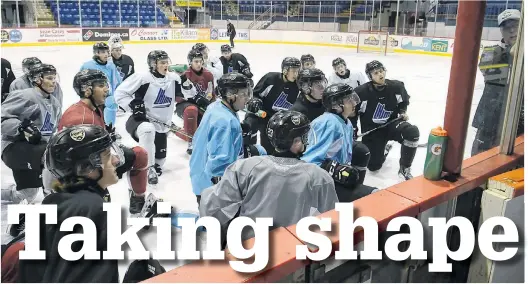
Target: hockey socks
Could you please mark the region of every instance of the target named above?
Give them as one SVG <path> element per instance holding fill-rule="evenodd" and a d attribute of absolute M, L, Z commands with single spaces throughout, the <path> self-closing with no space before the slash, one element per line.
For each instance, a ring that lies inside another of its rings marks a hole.
<path fill-rule="evenodd" d="M 193 136 L 197 128 L 198 120 L 198 110 L 197 106 L 193 105 L 188 105 L 183 112 L 184 130 L 187 134 Z M 175 135 L 185 141 L 190 142 L 191 140 L 190 138 L 181 134 L 175 133 Z"/>

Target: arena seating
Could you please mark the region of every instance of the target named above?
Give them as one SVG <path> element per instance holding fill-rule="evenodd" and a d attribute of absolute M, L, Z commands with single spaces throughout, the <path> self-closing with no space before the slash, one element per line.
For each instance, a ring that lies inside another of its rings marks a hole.
<path fill-rule="evenodd" d="M 60 21 L 62 25 L 70 25 L 77 26 L 81 24 L 78 18 L 82 18 L 82 27 L 97 27 L 101 26 L 100 18 L 102 17 L 102 27 L 119 27 L 121 22 L 121 26 L 126 27 L 132 26 L 133 27 L 138 25 L 138 19 L 141 27 L 152 27 L 156 26 L 156 15 L 157 17 L 157 26 L 163 26 L 168 24 L 168 19 L 158 6 L 157 13 L 154 5 L 154 1 L 140 0 L 138 6 L 138 1 L 134 0 L 123 0 L 119 1 L 102 0 L 99 6 L 99 0 L 82 0 L 79 8 L 79 1 L 59 1 L 59 6 L 57 6 L 57 1 L 49 0 L 45 0 L 52 12 L 57 22 L 60 10 Z"/>

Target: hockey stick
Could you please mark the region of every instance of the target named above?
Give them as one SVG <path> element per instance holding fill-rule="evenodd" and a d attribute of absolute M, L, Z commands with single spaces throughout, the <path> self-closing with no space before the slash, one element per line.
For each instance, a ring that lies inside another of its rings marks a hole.
<path fill-rule="evenodd" d="M 180 134 L 192 140 L 193 136 L 185 132 L 182 128 L 175 125 L 174 122 L 171 122 L 171 125 L 168 125 L 168 124 L 157 119 L 151 117 L 147 115 L 147 117 L 149 120 L 150 121 L 159 124 L 168 128 L 170 129 L 168 130 L 176 134 Z"/>
<path fill-rule="evenodd" d="M 358 138 L 362 137 L 378 130 L 384 128 L 389 125 L 396 121 L 401 119 L 401 117 L 398 117 L 388 122 L 383 125 L 377 127 L 359 135 L 356 137 Z"/>

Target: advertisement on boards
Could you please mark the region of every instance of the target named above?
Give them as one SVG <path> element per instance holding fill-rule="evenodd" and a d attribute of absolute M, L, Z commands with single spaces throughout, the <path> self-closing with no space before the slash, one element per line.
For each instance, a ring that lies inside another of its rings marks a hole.
<path fill-rule="evenodd" d="M 345 44 L 350 45 L 357 45 L 358 43 L 358 35 L 356 34 L 350 34 L 346 36 L 345 40 Z"/>
<path fill-rule="evenodd" d="M 81 40 L 81 29 L 68 29 L 48 28 L 45 29 L 35 30 L 28 30 L 28 35 L 30 39 L 27 41 L 34 42 L 32 41 L 39 42 L 75 42 Z"/>
<path fill-rule="evenodd" d="M 210 33 L 210 39 L 213 40 L 229 40 L 229 36 L 227 34 L 227 29 L 221 28 L 222 29 L 215 28 L 211 28 Z M 249 34 L 249 30 L 245 29 L 238 29 L 237 31 L 237 35 L 235 36 L 235 40 L 249 40 L 250 38 Z"/>
<path fill-rule="evenodd" d="M 389 35 L 388 40 L 389 44 L 387 46 L 390 48 L 394 48 L 399 46 L 399 42 L 397 38 L 390 36 Z M 387 40 L 384 39 L 382 43 L 383 46 L 385 46 Z"/>
<path fill-rule="evenodd" d="M 172 40 L 197 40 L 198 38 L 198 30 L 196 29 L 175 29 L 177 30 L 172 30 Z"/>
<path fill-rule="evenodd" d="M 3 29 L 0 31 L 1 35 L 1 42 L 4 43 L 18 43 L 25 39 L 22 34 L 22 31 L 15 29 L 9 30 Z"/>
<path fill-rule="evenodd" d="M 151 41 L 164 40 L 168 40 L 172 37 L 171 36 L 170 30 L 166 29 L 153 29 L 133 28 L 135 29 L 130 29 L 130 40 L 135 41 Z"/>
<path fill-rule="evenodd" d="M 379 37 L 371 35 L 371 36 L 366 37 L 363 41 L 363 45 L 366 46 L 380 46 L 380 41 Z"/>
<path fill-rule="evenodd" d="M 413 37 L 403 37 L 402 40 L 401 44 L 401 48 L 405 50 L 420 51 L 431 51 L 431 41 L 433 41 L 429 38 Z"/>
<path fill-rule="evenodd" d="M 448 52 L 449 48 L 449 45 L 448 40 L 444 40 L 434 39 L 432 40 L 431 41 L 431 51 L 434 52 L 440 52 L 444 53 Z"/>
<path fill-rule="evenodd" d="M 343 41 L 343 36 L 339 34 L 331 34 L 330 37 L 330 43 L 339 44 L 341 44 Z"/>
<path fill-rule="evenodd" d="M 83 41 L 88 42 L 97 42 L 102 41 L 106 42 L 111 36 L 116 34 L 120 36 L 123 41 L 129 41 L 129 29 L 121 29 L 117 28 L 113 29 L 102 29 L 95 28 L 91 29 L 82 29 L 82 35 Z"/>

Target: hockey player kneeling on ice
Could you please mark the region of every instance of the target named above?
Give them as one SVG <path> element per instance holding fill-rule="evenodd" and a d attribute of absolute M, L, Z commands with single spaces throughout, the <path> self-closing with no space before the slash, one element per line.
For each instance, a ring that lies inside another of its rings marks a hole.
<path fill-rule="evenodd" d="M 234 72 L 242 73 L 243 74 L 250 79 L 252 79 L 253 75 L 250 70 L 250 66 L 245 56 L 239 53 L 232 53 L 232 47 L 226 44 L 221 46 L 222 57 L 220 57 L 223 67 L 223 74 Z"/>
<path fill-rule="evenodd" d="M 29 77 L 30 70 L 36 66 L 42 64 L 41 60 L 36 57 L 25 58 L 22 62 L 22 68 L 24 73 L 25 74 L 13 81 L 9 87 L 9 92 L 11 93 L 18 90 L 21 90 L 34 87 Z M 62 106 L 63 100 L 63 93 L 57 78 L 56 83 L 56 87 L 51 95 L 57 98 Z"/>
<path fill-rule="evenodd" d="M 73 79 L 73 85 L 74 89 L 81 99 L 66 110 L 60 119 L 58 130 L 60 131 L 64 128 L 84 124 L 91 124 L 105 127 L 103 110 L 105 99 L 108 94 L 108 80 L 106 76 L 102 71 L 89 69 L 78 72 Z M 119 145 L 123 151 L 125 160 L 122 166 L 116 169 L 118 176 L 121 179 L 124 173 L 128 173 L 128 177 L 133 193 L 130 197 L 130 201 L 129 212 L 134 215 L 140 213 L 145 203 L 145 195 L 147 183 L 148 156 L 146 150 L 138 146 L 130 148 L 123 145 Z M 114 136 L 113 130 L 106 127 L 112 137 Z"/>
<path fill-rule="evenodd" d="M 388 141 L 398 141 L 401 145 L 400 168 L 397 175 L 406 180 L 412 179 L 411 166 L 417 149 L 419 137 L 419 129 L 415 126 L 407 122 L 408 116 L 406 113 L 410 97 L 407 92 L 403 82 L 395 80 L 386 79 L 386 70 L 382 63 L 378 61 L 372 61 L 366 65 L 365 72 L 371 81 L 360 86 L 354 90 L 359 97 L 360 101 L 356 110 L 357 115 L 352 121 L 356 129 L 358 118 L 361 124 L 361 129 L 363 133 L 389 123 L 393 120 L 398 119 L 385 127 L 363 136 L 362 141 L 369 149 L 371 153 L 371 157 L 368 167 L 369 171 L 376 171 L 381 168 L 386 158 L 385 149 Z"/>
<path fill-rule="evenodd" d="M 76 261 L 64 260 L 59 253 L 59 242 L 66 236 L 72 237 L 78 231 L 60 230 L 60 224 L 70 217 L 85 217 L 92 221 L 97 229 L 97 251 L 107 251 L 107 212 L 103 210 L 103 203 L 109 201 L 109 194 L 106 188 L 117 183 L 118 179 L 116 169 L 124 162 L 121 150 L 114 142 L 108 132 L 102 127 L 94 125 L 80 125 L 64 129 L 53 136 L 47 145 L 45 157 L 46 166 L 58 180 L 54 188 L 57 193 L 49 195 L 43 200 L 41 204 L 57 206 L 57 225 L 40 222 L 39 233 L 47 241 L 41 242 L 40 249 L 46 252 L 46 260 L 20 260 L 19 269 L 20 282 L 38 282 L 55 283 L 78 282 L 95 282 L 100 283 L 119 282 L 118 269 L 118 261 L 101 259 L 96 261 L 82 258 Z M 72 251 L 76 252 L 81 250 L 84 242 L 78 241 L 72 243 Z"/>
<path fill-rule="evenodd" d="M 1 114 L 2 150 L 2 160 L 12 171 L 17 188 L 1 189 L 1 199 L 17 203 L 26 202 L 32 204 L 42 184 L 43 163 L 42 159 L 47 142 L 56 130 L 62 113 L 60 103 L 52 94 L 56 86 L 56 70 L 54 66 L 46 64 L 41 64 L 37 67 L 32 69 L 28 76 L 32 82 L 33 88 L 12 92 L 2 104 Z M 11 235 L 17 235 L 24 226 L 11 226 L 10 231 Z"/>
<path fill-rule="evenodd" d="M 187 95 L 176 96 L 176 114 L 183 119 L 185 133 L 192 136 L 195 132 L 199 124 L 208 105 L 216 99 L 214 92 L 214 78 L 212 73 L 203 67 L 204 61 L 204 56 L 200 51 L 193 49 L 188 54 L 189 69 L 183 73 L 182 79 L 191 84 L 195 87 L 189 90 Z M 192 155 L 192 139 L 182 134 L 175 133 L 178 137 L 188 142 L 187 154 Z M 188 88 L 185 84 L 183 88 Z"/>
<path fill-rule="evenodd" d="M 247 113 L 244 120 L 251 128 L 253 133 L 260 132 L 260 143 L 270 155 L 275 148 L 271 145 L 266 133 L 266 127 L 270 117 L 277 112 L 281 110 L 289 110 L 297 98 L 299 91 L 296 81 L 301 65 L 300 59 L 292 57 L 287 57 L 282 61 L 281 68 L 281 72 L 270 72 L 263 76 L 254 88 L 254 94 L 256 98 L 260 98 L 263 102 L 263 109 L 267 114 L 265 118 L 258 117 L 255 114 Z M 252 143 L 257 143 L 256 136 Z"/>
<path fill-rule="evenodd" d="M 352 88 L 345 84 L 334 84 L 325 88 L 322 97 L 322 103 L 326 112 L 311 122 L 311 130 L 308 136 L 308 147 L 302 158 L 304 161 L 318 165 L 329 173 L 335 183 L 336 192 L 341 202 L 350 202 L 365 196 L 373 192 L 376 188 L 367 186 L 362 184 L 365 177 L 365 172 L 364 168 L 368 163 L 369 156 L 368 152 L 354 156 L 353 149 L 354 140 L 352 124 L 348 118 L 354 113 L 356 105 L 360 100 L 353 92 Z"/>
<path fill-rule="evenodd" d="M 204 60 L 203 66 L 214 75 L 215 84 L 216 86 L 218 79 L 222 77 L 223 73 L 223 68 L 222 63 L 219 57 L 211 54 L 210 50 L 209 49 L 205 44 L 201 43 L 197 43 L 191 48 L 200 52 L 203 56 L 203 62 Z"/>
<path fill-rule="evenodd" d="M 306 55 L 302 55 L 301 58 L 300 57 L 302 67 L 300 68 L 303 70 L 307 69 L 311 69 L 316 68 L 316 64 L 315 59 L 312 54 L 304 54 Z"/>
<path fill-rule="evenodd" d="M 126 79 L 131 75 L 135 73 L 134 63 L 133 59 L 129 56 L 122 53 L 124 46 L 121 39 L 119 35 L 115 34 L 109 38 L 108 43 L 110 49 L 111 59 L 115 65 L 120 76 L 122 81 Z"/>
<path fill-rule="evenodd" d="M 203 191 L 200 206 L 200 217 L 211 216 L 217 218 L 224 232 L 223 237 L 230 222 L 237 217 L 248 217 L 252 219 L 262 217 L 273 218 L 273 225 L 270 229 L 295 224 L 304 217 L 317 215 L 335 208 L 335 203 L 339 202 L 336 193 L 333 180 L 326 171 L 311 163 L 307 163 L 299 159 L 305 150 L 307 143 L 307 138 L 310 127 L 310 122 L 306 116 L 296 111 L 279 111 L 269 121 L 266 132 L 275 150 L 273 156 L 262 156 L 239 160 L 228 166 L 219 183 Z M 252 229 L 245 229 L 242 233 L 242 241 L 254 237 Z"/>
<path fill-rule="evenodd" d="M 249 79 L 243 75 L 238 73 L 230 73 L 222 76 L 219 81 L 217 89 L 217 95 L 222 99 L 211 104 L 205 113 L 201 123 L 196 132 L 193 138 L 193 146 L 195 150 L 191 156 L 190 161 L 190 174 L 193 191 L 197 198 L 199 204 L 201 196 L 203 190 L 219 180 L 228 166 L 238 159 L 246 157 L 250 154 L 260 153 L 265 154 L 264 149 L 256 149 L 257 145 L 244 145 L 243 138 L 243 129 L 237 115 L 237 111 L 244 109 L 248 101 L 251 97 L 251 89 Z"/>
<path fill-rule="evenodd" d="M 165 161 L 167 153 L 167 136 L 169 128 L 162 124 L 149 121 L 150 117 L 170 126 L 175 107 L 175 96 L 181 96 L 182 89 L 180 76 L 168 71 L 168 67 L 170 64 L 170 59 L 167 53 L 161 50 L 155 50 L 148 54 L 147 61 L 149 68 L 148 72 L 135 73 L 126 80 L 116 89 L 115 96 L 117 103 L 129 113 L 131 114 L 126 123 L 126 129 L 135 141 L 139 142 L 140 146 L 148 152 L 148 182 L 151 184 L 158 184 L 158 178 L 162 173 L 162 167 Z"/>
<path fill-rule="evenodd" d="M 368 82 L 368 81 L 363 71 L 352 71 L 348 69 L 345 61 L 341 58 L 337 58 L 332 61 L 332 65 L 334 72 L 329 77 L 329 84 L 333 84 L 342 83 L 349 85 L 350 87 L 354 89 L 363 84 Z"/>
<path fill-rule="evenodd" d="M 300 90 L 300 94 L 291 109 L 303 113 L 312 121 L 326 112 L 326 109 L 322 102 L 323 100 L 323 93 L 327 85 L 326 77 L 322 71 L 316 68 L 303 70 L 301 71 L 297 80 Z M 354 141 L 352 148 L 352 155 L 354 158 L 351 163 L 359 172 L 359 177 L 358 184 L 362 184 L 364 181 L 368 164 L 370 159 L 370 151 L 364 144 L 359 141 Z M 342 88 L 346 89 L 346 85 Z"/>

